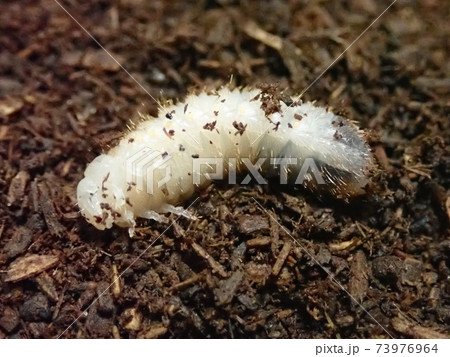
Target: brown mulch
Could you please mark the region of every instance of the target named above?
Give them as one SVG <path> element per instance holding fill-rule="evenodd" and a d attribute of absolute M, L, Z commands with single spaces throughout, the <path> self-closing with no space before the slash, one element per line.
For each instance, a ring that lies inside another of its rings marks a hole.
<path fill-rule="evenodd" d="M 220 338 L 375 338 L 398 337 L 426 338 L 449 337 L 450 313 L 450 60 L 450 3 L 431 0 L 397 3 L 304 94 L 304 98 L 332 107 L 366 128 L 379 168 L 370 194 L 349 204 L 315 197 L 304 190 L 286 190 L 274 182 L 266 186 L 227 186 L 219 182 L 201 195 L 193 207 L 198 220 L 179 219 L 171 228 L 143 219 L 134 239 L 123 228 L 99 231 L 87 224 L 76 209 L 75 189 L 88 162 L 105 149 L 114 144 L 138 111 L 156 115 L 157 105 L 53 0 L 0 2 L 0 338 L 142 337 L 147 338 L 213 337 Z M 195 88 L 214 88 L 232 81 L 235 85 L 277 84 L 288 95 L 302 92 L 390 3 L 386 1 L 365 0 L 331 1 L 203 1 L 125 0 L 118 2 L 74 0 L 60 2 L 156 99 L 179 98 Z M 253 197 L 270 213 L 271 217 L 254 202 Z"/>

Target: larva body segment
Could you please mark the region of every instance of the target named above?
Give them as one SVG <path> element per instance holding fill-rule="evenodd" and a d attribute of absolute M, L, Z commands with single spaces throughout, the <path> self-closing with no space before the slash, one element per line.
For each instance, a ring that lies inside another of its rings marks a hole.
<path fill-rule="evenodd" d="M 164 220 L 160 213 L 173 212 L 181 214 L 184 209 L 176 206 L 192 196 L 195 190 L 203 188 L 211 182 L 210 178 L 218 169 L 208 161 L 203 165 L 194 164 L 195 160 L 215 158 L 225 173 L 244 168 L 243 161 L 254 163 L 258 160 L 266 159 L 261 168 L 262 174 L 271 175 L 276 172 L 276 167 L 270 164 L 270 159 L 296 158 L 296 165 L 284 166 L 290 181 L 298 175 L 305 160 L 312 159 L 324 178 L 324 185 L 319 185 L 310 177 L 306 177 L 304 184 L 313 189 L 324 191 L 345 199 L 361 193 L 368 180 L 366 171 L 371 161 L 371 154 L 368 146 L 355 126 L 346 120 L 310 103 L 287 105 L 281 101 L 275 110 L 267 111 L 267 100 L 273 100 L 259 90 L 222 88 L 216 92 L 188 96 L 184 101 L 165 108 L 166 112 L 157 118 L 148 118 L 125 136 L 118 145 L 89 164 L 77 189 L 78 204 L 84 217 L 98 229 L 111 228 L 113 224 L 134 229 L 136 217 Z"/>

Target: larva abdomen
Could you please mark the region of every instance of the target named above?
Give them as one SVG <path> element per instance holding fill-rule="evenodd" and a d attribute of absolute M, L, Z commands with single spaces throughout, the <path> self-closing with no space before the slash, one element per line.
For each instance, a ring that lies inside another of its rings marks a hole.
<path fill-rule="evenodd" d="M 114 224 L 134 229 L 136 216 L 161 220 L 159 213 L 172 212 L 181 213 L 183 209 L 175 206 L 194 194 L 195 188 L 202 188 L 225 172 L 232 182 L 234 172 L 246 168 L 258 178 L 258 169 L 265 175 L 281 174 L 291 183 L 302 183 L 313 189 L 327 192 L 344 199 L 361 193 L 368 181 L 367 169 L 371 161 L 371 155 L 368 146 L 355 126 L 346 120 L 310 103 L 288 106 L 280 101 L 275 110 L 267 111 L 267 102 L 276 100 L 259 90 L 231 90 L 223 88 L 216 92 L 188 96 L 185 101 L 165 108 L 166 112 L 157 118 L 148 118 L 127 134 L 116 147 L 95 159 L 86 170 L 84 179 L 79 183 L 77 191 L 78 201 L 82 213 L 88 221 L 100 229 L 110 228 Z M 312 172 L 304 174 L 305 164 Z"/>

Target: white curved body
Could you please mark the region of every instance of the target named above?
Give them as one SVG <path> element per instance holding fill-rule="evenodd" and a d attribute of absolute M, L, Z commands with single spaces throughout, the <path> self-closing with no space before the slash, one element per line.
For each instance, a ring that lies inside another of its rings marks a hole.
<path fill-rule="evenodd" d="M 280 101 L 280 110 L 268 114 L 262 108 L 268 99 L 262 95 L 260 90 L 222 88 L 216 92 L 188 96 L 184 101 L 165 108 L 158 118 L 148 118 L 127 134 L 118 145 L 89 164 L 77 189 L 78 204 L 84 217 L 99 229 L 109 228 L 114 224 L 134 230 L 136 216 L 160 220 L 160 213 L 170 212 L 183 213 L 182 207 L 175 207 L 194 194 L 195 189 L 204 187 L 211 182 L 206 174 L 217 172 L 214 165 L 199 165 L 194 163 L 195 159 L 214 158 L 222 161 L 225 173 L 236 162 L 239 170 L 244 167 L 240 159 L 247 158 L 254 163 L 260 158 L 278 158 L 295 157 L 298 161 L 297 165 L 288 167 L 288 177 L 298 173 L 303 162 L 308 158 L 315 160 L 326 181 L 321 190 L 345 199 L 360 193 L 367 182 L 366 170 L 371 161 L 370 150 L 355 126 L 346 120 L 310 103 L 298 104 L 289 106 Z M 273 174 L 272 170 L 266 163 L 262 168 L 262 174 Z M 319 187 L 313 183 L 310 187 Z"/>

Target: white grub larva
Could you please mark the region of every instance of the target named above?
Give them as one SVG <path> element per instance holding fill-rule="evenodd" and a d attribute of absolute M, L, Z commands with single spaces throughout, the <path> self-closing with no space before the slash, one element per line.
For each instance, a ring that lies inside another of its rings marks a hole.
<path fill-rule="evenodd" d="M 284 175 L 288 182 L 297 177 L 307 159 L 314 163 L 324 181 L 319 185 L 316 177 L 305 175 L 304 185 L 320 193 L 326 192 L 338 198 L 347 199 L 362 193 L 369 180 L 367 174 L 372 158 L 369 148 L 357 127 L 347 120 L 311 103 L 294 103 L 288 105 L 281 101 L 278 94 L 270 86 L 264 89 L 231 89 L 224 87 L 215 92 L 189 95 L 184 101 L 165 107 L 165 111 L 157 118 L 146 118 L 125 136 L 118 145 L 89 164 L 77 189 L 78 204 L 84 217 L 98 229 L 111 228 L 113 224 L 129 228 L 132 235 L 138 217 L 164 221 L 163 213 L 186 214 L 180 204 L 193 195 L 195 190 L 207 186 L 219 168 L 226 173 L 242 170 L 256 163 L 261 163 L 260 171 L 263 176 L 274 175 L 275 167 L 268 164 L 274 158 L 296 158 L 294 165 L 284 166 Z M 204 160 L 202 166 L 195 160 Z M 259 173 L 254 167 L 253 174 Z"/>

